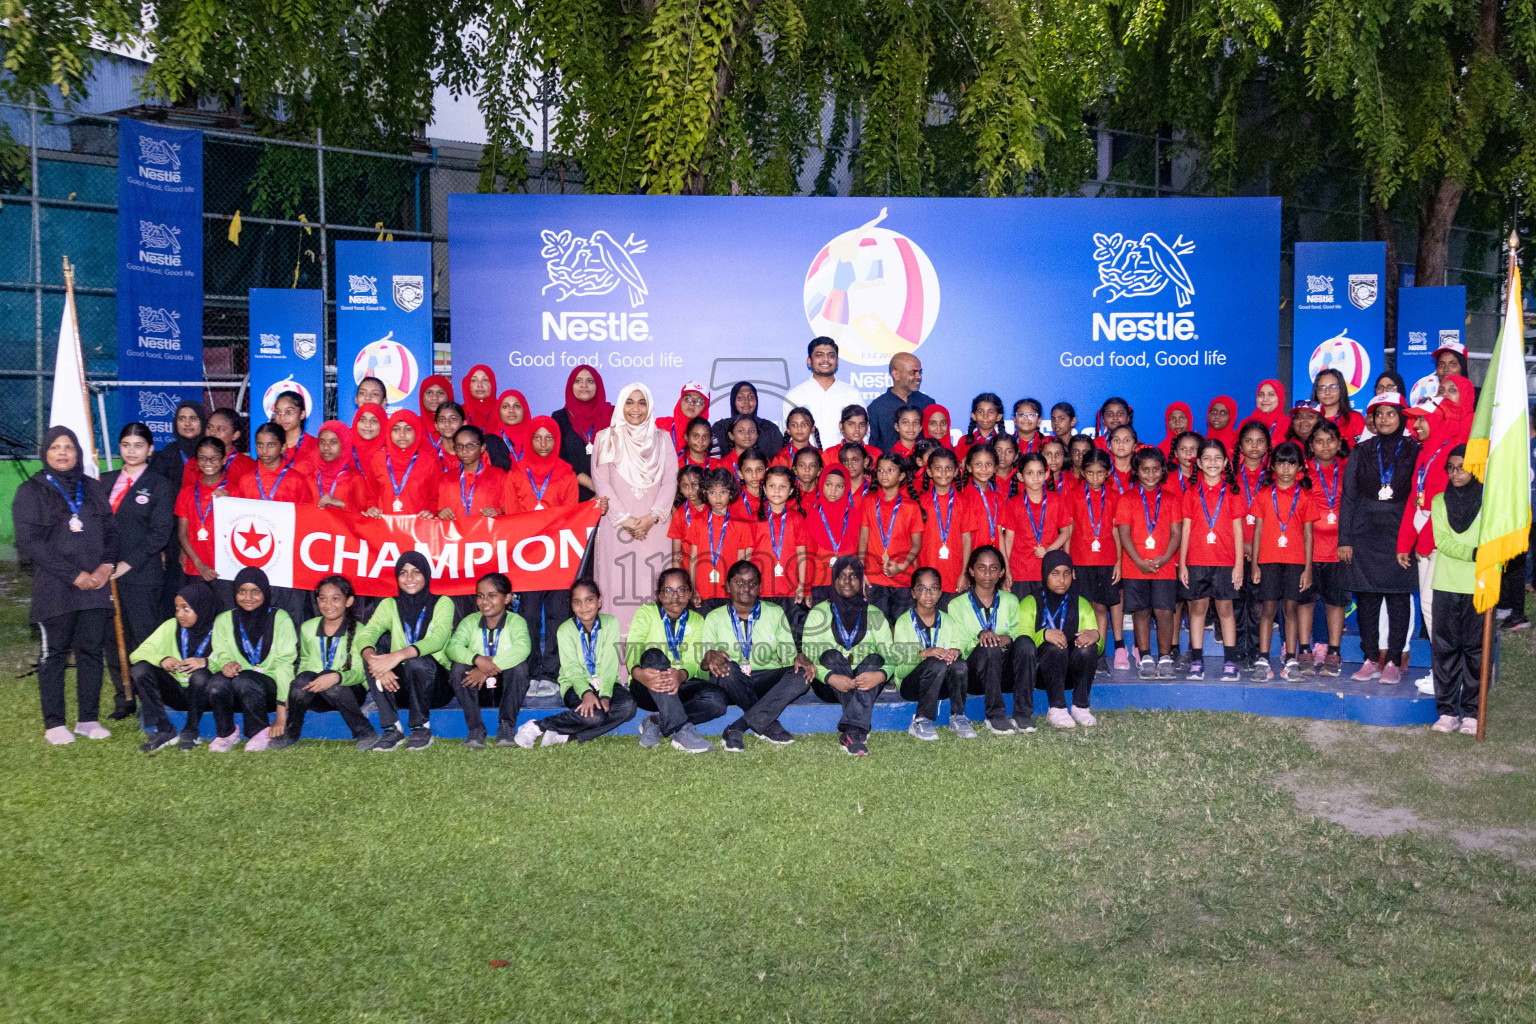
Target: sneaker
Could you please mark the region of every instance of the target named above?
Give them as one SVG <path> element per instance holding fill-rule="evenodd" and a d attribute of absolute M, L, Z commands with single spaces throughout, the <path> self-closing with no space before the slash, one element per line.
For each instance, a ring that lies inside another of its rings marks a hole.
<path fill-rule="evenodd" d="M 1108 677 L 1111 673 L 1110 665 L 1107 656 L 1102 655 L 1098 661 L 1095 674 L 1098 677 Z"/>
<path fill-rule="evenodd" d="M 47 742 L 53 745 L 66 745 L 74 742 L 74 737 L 66 725 L 47 729 L 44 734 Z"/>
<path fill-rule="evenodd" d="M 109 721 L 120 721 L 135 716 L 137 712 L 136 702 L 131 701 L 127 703 L 115 706 L 113 711 L 108 716 Z"/>
<path fill-rule="evenodd" d="M 1190 653 L 1178 652 L 1173 655 L 1173 675 L 1168 678 L 1181 678 L 1187 675 L 1192 659 Z"/>
<path fill-rule="evenodd" d="M 1157 678 L 1157 665 L 1154 659 L 1149 655 L 1142 657 L 1138 664 L 1138 676 L 1142 679 L 1153 679 Z"/>
<path fill-rule="evenodd" d="M 178 734 L 173 731 L 155 732 L 147 738 L 145 742 L 141 744 L 139 749 L 146 754 L 151 754 L 171 744 L 177 740 Z"/>
<path fill-rule="evenodd" d="M 563 733 L 551 730 L 544 730 L 540 745 L 543 747 L 558 745 L 566 743 L 570 738 L 568 734 Z"/>
<path fill-rule="evenodd" d="M 1477 732 L 1477 717 L 1462 717 L 1459 730 L 1461 734 L 1475 736 Z"/>
<path fill-rule="evenodd" d="M 195 749 L 201 742 L 200 736 L 194 731 L 184 731 L 179 735 L 178 744 L 178 749 L 188 751 Z"/>
<path fill-rule="evenodd" d="M 1502 630 L 1515 631 L 1522 630 L 1529 627 L 1530 623 L 1524 615 L 1512 615 L 1502 621 L 1499 627 Z"/>
<path fill-rule="evenodd" d="M 1024 734 L 1031 734 L 1037 731 L 1034 724 L 1032 715 L 1014 715 L 1013 719 L 1017 732 Z"/>
<path fill-rule="evenodd" d="M 1052 708 L 1047 709 L 1046 720 L 1054 729 L 1074 729 L 1077 723 L 1066 708 Z"/>
<path fill-rule="evenodd" d="M 558 683 L 547 679 L 538 679 L 531 682 L 528 693 L 529 697 L 547 698 L 556 696 L 560 693 Z"/>
<path fill-rule="evenodd" d="M 1342 655 L 1326 653 L 1318 670 L 1318 676 L 1336 678 L 1342 674 Z"/>
<path fill-rule="evenodd" d="M 1456 716 L 1448 715 L 1440 715 L 1436 721 L 1430 726 L 1430 730 L 1441 733 L 1449 733 L 1456 732 L 1459 724 L 1459 720 Z"/>
<path fill-rule="evenodd" d="M 426 749 L 432 745 L 434 738 L 429 727 L 424 726 L 412 729 L 406 742 L 406 750 L 411 751 L 417 751 Z"/>
<path fill-rule="evenodd" d="M 541 736 L 543 731 L 537 721 L 528 721 L 518 728 L 513 738 L 516 745 L 524 749 L 532 749 Z"/>
<path fill-rule="evenodd" d="M 863 739 L 847 733 L 841 735 L 840 744 L 844 753 L 854 756 L 868 756 L 867 744 Z"/>
<path fill-rule="evenodd" d="M 365 752 L 374 749 L 380 739 L 380 733 L 374 732 L 355 740 L 355 749 L 360 752 Z"/>
<path fill-rule="evenodd" d="M 972 739 L 977 738 L 977 734 L 970 721 L 964 714 L 956 715 L 952 714 L 950 719 L 949 726 L 954 732 L 958 739 Z"/>
<path fill-rule="evenodd" d="M 1304 648 L 1299 653 L 1296 660 L 1299 668 L 1302 675 L 1309 676 L 1317 675 L 1317 666 L 1313 651 L 1309 648 Z"/>
<path fill-rule="evenodd" d="M 1193 657 L 1189 661 L 1185 674 L 1185 678 L 1189 680 L 1200 680 L 1204 678 L 1204 666 L 1203 657 Z"/>
<path fill-rule="evenodd" d="M 209 743 L 208 750 L 212 753 L 222 753 L 231 751 L 240 741 L 240 734 L 238 730 L 233 730 L 228 735 L 219 737 Z"/>
<path fill-rule="evenodd" d="M 1230 683 L 1240 681 L 1240 673 L 1238 667 L 1233 661 L 1227 660 L 1223 665 L 1221 681 Z"/>
<path fill-rule="evenodd" d="M 914 717 L 907 731 L 913 737 L 922 741 L 936 741 L 939 737 L 931 720 L 921 717 Z"/>
<path fill-rule="evenodd" d="M 1071 716 L 1076 723 L 1081 726 L 1088 727 L 1096 725 L 1096 718 L 1091 712 L 1089 708 L 1073 705 L 1070 710 Z"/>
<path fill-rule="evenodd" d="M 722 734 L 722 749 L 727 752 L 744 752 L 745 729 L 739 722 L 727 727 Z"/>
<path fill-rule="evenodd" d="M 1130 666 L 1129 653 L 1127 649 L 1123 647 L 1118 647 L 1115 653 L 1114 660 L 1114 668 L 1117 670 L 1128 670 Z"/>
<path fill-rule="evenodd" d="M 671 744 L 673 748 L 686 753 L 705 753 L 713 750 L 713 744 L 698 734 L 696 727 L 693 723 L 687 723 L 671 737 Z"/>
<path fill-rule="evenodd" d="M 1375 661 L 1365 661 L 1350 677 L 1351 681 L 1364 682 L 1372 681 L 1379 678 L 1382 670 L 1380 665 Z"/>
<path fill-rule="evenodd" d="M 404 733 L 396 726 L 390 726 L 382 731 L 373 745 L 370 749 L 374 752 L 387 752 L 396 749 L 404 740 Z"/>
<path fill-rule="evenodd" d="M 270 727 L 265 727 L 247 739 L 246 746 L 247 752 L 260 752 L 267 749 L 272 739 Z"/>
<path fill-rule="evenodd" d="M 1318 642 L 1313 644 L 1311 648 L 1312 660 L 1314 664 L 1320 664 L 1325 658 L 1327 654 L 1327 643 Z"/>
<path fill-rule="evenodd" d="M 662 739 L 659 714 L 651 714 L 643 718 L 639 728 L 640 746 L 645 749 L 658 748 Z"/>
<path fill-rule="evenodd" d="M 780 746 L 786 746 L 792 744 L 796 738 L 776 719 L 757 734 L 760 738 L 773 745 Z"/>
<path fill-rule="evenodd" d="M 487 739 L 487 731 L 483 729 L 469 731 L 465 741 L 465 747 L 469 749 L 484 749 Z"/>
<path fill-rule="evenodd" d="M 1156 673 L 1157 679 L 1174 679 L 1176 670 L 1175 661 L 1170 655 L 1163 655 L 1158 659 Z"/>
<path fill-rule="evenodd" d="M 1434 691 L 1434 683 L 1433 676 L 1429 675 L 1421 678 L 1415 681 L 1415 687 L 1418 692 L 1427 695 L 1433 695 Z"/>
<path fill-rule="evenodd" d="M 1303 677 L 1300 664 L 1299 659 L 1294 657 L 1285 659 L 1282 669 L 1282 675 L 1285 681 L 1293 682 L 1297 682 L 1301 681 Z"/>
<path fill-rule="evenodd" d="M 1017 731 L 1011 718 L 1006 715 L 986 718 L 986 728 L 995 735 L 1013 735 Z"/>
<path fill-rule="evenodd" d="M 290 748 L 299 742 L 299 737 L 290 737 L 286 732 L 276 737 L 271 739 L 267 745 L 267 749 L 274 750 L 282 750 Z"/>
<path fill-rule="evenodd" d="M 1396 662 L 1389 662 L 1382 667 L 1379 680 L 1380 684 L 1385 685 L 1393 685 L 1401 682 L 1401 672 Z"/>
<path fill-rule="evenodd" d="M 364 716 L 377 713 L 379 709 L 373 697 L 369 695 L 359 710 Z"/>
<path fill-rule="evenodd" d="M 83 721 L 77 723 L 73 731 L 78 735 L 95 740 L 110 738 L 111 732 L 102 726 L 96 721 Z"/>
<path fill-rule="evenodd" d="M 1250 680 L 1254 682 L 1266 682 L 1273 678 L 1273 669 L 1268 659 L 1263 657 L 1257 657 L 1250 667 Z"/>

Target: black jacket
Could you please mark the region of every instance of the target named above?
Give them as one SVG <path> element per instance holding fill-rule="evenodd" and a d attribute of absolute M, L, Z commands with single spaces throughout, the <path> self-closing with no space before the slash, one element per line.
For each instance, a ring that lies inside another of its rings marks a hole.
<path fill-rule="evenodd" d="M 561 442 L 557 455 L 570 466 L 576 474 L 590 476 L 592 455 L 587 449 L 588 440 L 573 428 L 567 409 L 561 408 L 550 415 L 555 420 L 561 431 Z M 586 485 L 579 485 L 579 501 L 588 501 L 594 497 L 594 492 Z"/>
<path fill-rule="evenodd" d="M 118 561 L 127 561 L 132 568 L 119 579 L 119 585 L 157 586 L 162 582 L 164 571 L 163 553 L 173 535 L 175 523 L 174 508 L 179 489 L 146 468 L 123 497 L 114 516 L 119 542 Z M 102 478 L 101 486 L 110 503 L 110 494 L 122 470 L 114 470 Z"/>
<path fill-rule="evenodd" d="M 36 624 L 62 614 L 87 609 L 111 607 L 110 587 L 82 591 L 73 585 L 79 572 L 92 572 L 100 565 L 118 562 L 118 537 L 106 490 L 100 482 L 85 477 L 81 517 L 84 529 L 77 533 L 69 529 L 70 510 L 64 497 L 38 472 L 18 487 L 12 506 L 13 523 L 19 560 L 31 570 L 33 579 L 30 621 Z"/>

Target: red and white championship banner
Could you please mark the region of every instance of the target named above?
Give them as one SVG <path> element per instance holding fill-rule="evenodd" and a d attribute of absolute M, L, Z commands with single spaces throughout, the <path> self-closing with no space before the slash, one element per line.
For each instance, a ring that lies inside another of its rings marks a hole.
<path fill-rule="evenodd" d="M 596 502 L 489 519 L 478 517 L 448 521 L 387 514 L 376 519 L 336 509 L 221 496 L 214 501 L 216 571 L 221 579 L 233 579 L 243 567 L 264 569 L 272 585 L 308 590 L 329 574 L 347 576 L 359 595 L 392 596 L 397 592 L 393 569 L 401 553 L 415 549 L 425 555 L 433 569 L 433 593 L 453 595 L 474 593 L 476 579 L 489 572 L 503 572 L 510 578 L 514 592 L 569 589 L 601 513 Z"/>

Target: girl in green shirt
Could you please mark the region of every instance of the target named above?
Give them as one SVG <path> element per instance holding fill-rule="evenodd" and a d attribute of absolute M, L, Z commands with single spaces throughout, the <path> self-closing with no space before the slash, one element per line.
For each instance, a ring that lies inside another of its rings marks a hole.
<path fill-rule="evenodd" d="M 841 703 L 844 712 L 838 724 L 841 749 L 852 756 L 866 756 L 873 707 L 882 688 L 890 681 L 890 661 L 891 635 L 883 614 L 866 599 L 863 561 L 858 555 L 839 556 L 832 568 L 832 596 L 811 609 L 805 625 L 802 649 L 823 679 L 811 683 L 815 694 L 827 703 Z"/>
<path fill-rule="evenodd" d="M 947 615 L 938 608 L 943 592 L 943 581 L 938 569 L 925 566 L 914 571 L 912 578 L 913 607 L 893 622 L 892 635 L 893 669 L 903 699 L 918 702 L 908 733 L 920 740 L 931 741 L 939 739 L 934 725 L 941 696 L 947 696 L 951 704 L 950 723 L 958 738 L 977 738 L 965 714 L 969 670 L 959 647 L 964 638 L 956 623 L 956 616 Z"/>
<path fill-rule="evenodd" d="M 362 657 L 356 649 L 357 624 L 352 584 L 344 576 L 332 575 L 323 579 L 315 589 L 314 599 L 320 615 L 304 622 L 299 629 L 299 671 L 289 692 L 288 720 L 285 732 L 270 743 L 271 749 L 285 749 L 299 742 L 306 713 L 310 710 L 334 710 L 340 713 L 351 731 L 358 751 L 370 750 L 378 740 L 378 734 L 360 708 L 366 697 L 366 683 Z"/>
<path fill-rule="evenodd" d="M 1034 679 L 1032 673 L 1016 674 L 1012 653 L 1013 640 L 1019 633 L 1019 599 L 1000 585 L 1004 575 L 1004 561 L 1000 548 L 986 543 L 970 553 L 966 570 L 967 588 L 951 600 L 949 609 L 961 638 L 960 648 L 968 663 L 968 692 L 983 694 L 987 729 L 995 735 L 1011 735 L 1019 731 L 1019 724 L 1009 715 L 1004 696 L 1004 680 L 1009 681 L 1014 697 L 1014 708 L 1020 712 L 1022 725 L 1028 733 L 1034 731 L 1028 710 L 1033 698 Z"/>
<path fill-rule="evenodd" d="M 452 633 L 454 610 L 452 598 L 431 594 L 431 567 L 422 553 L 408 550 L 396 562 L 397 596 L 381 600 L 355 638 L 371 683 L 371 690 L 384 730 L 371 750 L 391 751 L 405 738 L 399 726 L 398 694 L 403 685 L 409 703 L 408 722 L 411 732 L 406 744 L 408 750 L 421 750 L 431 746 L 430 710 L 446 705 L 453 695 L 447 680 L 445 649 Z M 390 646 L 387 651 L 378 648 L 387 634 Z"/>
<path fill-rule="evenodd" d="M 474 599 L 478 611 L 463 618 L 447 645 L 446 654 L 450 662 L 449 683 L 467 720 L 466 746 L 476 750 L 484 746 L 487 736 L 481 705 L 498 707 L 497 746 L 513 746 L 517 720 L 529 687 L 529 658 L 532 648 L 529 630 L 521 617 L 511 612 L 513 597 L 510 579 L 500 572 L 490 572 L 478 579 Z"/>
<path fill-rule="evenodd" d="M 216 617 L 212 634 L 210 666 L 216 669 L 206 687 L 207 700 L 214 716 L 217 738 L 209 745 L 210 752 L 227 752 L 240 742 L 240 734 L 233 722 L 237 702 L 243 715 L 248 751 L 264 751 L 273 735 L 281 735 L 286 727 L 286 704 L 293 677 L 297 646 L 293 624 L 287 613 L 272 606 L 272 589 L 266 575 L 260 568 L 246 567 L 234 579 L 235 608 Z M 269 729 L 267 715 L 275 710 L 278 716 Z"/>
<path fill-rule="evenodd" d="M 729 707 L 725 688 L 707 679 L 700 666 L 700 638 L 704 630 L 704 614 L 690 608 L 694 592 L 688 571 L 674 566 L 659 573 L 656 586 L 657 600 L 637 608 L 626 642 L 626 664 L 636 705 L 649 713 L 640 724 L 641 747 L 654 748 L 667 738 L 673 747 L 686 753 L 711 752 L 713 745 L 698 734 L 696 726 L 724 715 Z"/>
<path fill-rule="evenodd" d="M 1023 681 L 1033 677 L 1035 686 L 1048 692 L 1047 722 L 1054 727 L 1065 730 L 1097 723 L 1089 708 L 1089 690 L 1104 645 L 1091 604 L 1074 589 L 1075 572 L 1069 554 L 1061 550 L 1048 552 L 1042 561 L 1042 594 L 1023 598 L 1020 605 L 1021 636 L 1014 641 L 1015 668 Z M 1015 719 L 1032 713 L 1033 693 L 1024 696 L 1015 691 Z M 1074 690 L 1073 706 L 1069 714 L 1064 691 Z M 1021 699 L 1029 702 L 1020 708 Z"/>
<path fill-rule="evenodd" d="M 1476 558 L 1483 484 L 1464 468 L 1465 445 L 1457 444 L 1444 460 L 1449 485 L 1431 501 L 1431 519 L 1436 551 L 1432 580 L 1431 652 L 1438 720 L 1429 727 L 1434 731 L 1476 735 L 1479 711 L 1481 659 L 1483 652 L 1482 615 L 1475 610 Z M 1492 665 L 1497 665 L 1499 651 L 1496 645 L 1490 656 Z"/>
<path fill-rule="evenodd" d="M 590 579 L 578 579 L 570 591 L 572 618 L 560 624 L 557 633 L 560 661 L 559 684 L 567 711 L 543 719 L 526 722 L 515 732 L 515 743 L 527 750 L 542 738 L 544 746 L 562 743 L 574 738 L 579 742 L 588 742 L 627 723 L 636 713 L 636 704 L 621 680 L 622 667 L 618 652 L 621 641 L 618 624 L 612 616 L 601 613 L 602 597 L 596 582 Z"/>
<path fill-rule="evenodd" d="M 198 728 L 206 700 L 205 693 L 210 675 L 208 665 L 217 605 L 212 589 L 199 578 L 181 589 L 174 598 L 174 617 L 165 621 L 130 654 L 130 673 L 139 708 L 141 724 L 148 737 L 140 749 L 150 754 L 178 739 L 165 710 L 167 705 L 188 715 L 180 737 L 180 749 L 192 749 L 198 744 Z"/>

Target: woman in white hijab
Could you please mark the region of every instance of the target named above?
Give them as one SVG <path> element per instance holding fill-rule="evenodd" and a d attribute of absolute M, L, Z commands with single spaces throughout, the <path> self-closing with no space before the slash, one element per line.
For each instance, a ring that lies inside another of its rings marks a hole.
<path fill-rule="evenodd" d="M 625 633 L 637 607 L 655 600 L 655 580 L 662 569 L 670 566 L 671 544 L 667 534 L 676 488 L 677 459 L 669 436 L 656 428 L 655 407 L 650 389 L 642 383 L 631 383 L 615 392 L 615 404 L 609 427 L 596 433 L 591 471 L 597 498 L 606 500 L 606 513 L 596 528 L 593 573 L 604 596 L 604 610 L 614 616 Z"/>

